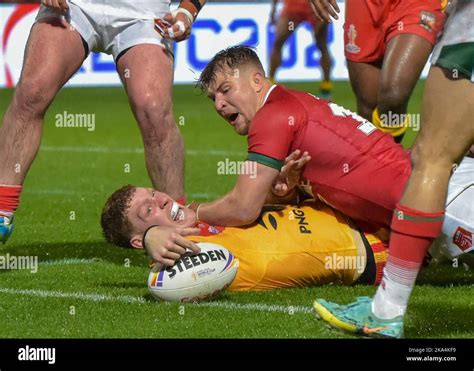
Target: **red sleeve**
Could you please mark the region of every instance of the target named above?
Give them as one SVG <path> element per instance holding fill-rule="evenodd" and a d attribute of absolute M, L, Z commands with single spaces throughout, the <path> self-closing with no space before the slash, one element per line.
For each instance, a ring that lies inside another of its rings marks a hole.
<path fill-rule="evenodd" d="M 295 131 L 301 126 L 301 107 L 297 107 L 281 100 L 274 100 L 266 103 L 257 113 L 251 123 L 248 136 L 248 155 L 247 160 L 252 161 L 280 170 L 284 163 L 286 157 L 290 151 L 295 134 Z"/>

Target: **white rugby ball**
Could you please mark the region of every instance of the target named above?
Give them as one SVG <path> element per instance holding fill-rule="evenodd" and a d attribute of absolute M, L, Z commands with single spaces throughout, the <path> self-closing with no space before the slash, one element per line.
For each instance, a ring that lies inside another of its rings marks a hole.
<path fill-rule="evenodd" d="M 160 269 L 153 268 L 149 274 L 148 283 L 149 290 L 155 298 L 166 301 L 189 302 L 193 302 L 207 300 L 214 297 L 231 285 L 237 273 L 239 263 L 232 253 L 224 247 L 218 244 L 201 242 L 196 244 L 201 248 L 201 253 L 188 253 L 184 255 L 171 267 L 164 267 Z"/>

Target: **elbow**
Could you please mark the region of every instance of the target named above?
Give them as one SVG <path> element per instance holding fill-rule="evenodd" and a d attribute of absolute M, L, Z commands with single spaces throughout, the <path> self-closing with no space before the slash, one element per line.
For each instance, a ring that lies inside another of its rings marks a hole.
<path fill-rule="evenodd" d="M 260 214 L 260 208 L 250 207 L 246 208 L 244 208 L 236 215 L 238 226 L 244 226 L 252 223 L 257 220 Z"/>

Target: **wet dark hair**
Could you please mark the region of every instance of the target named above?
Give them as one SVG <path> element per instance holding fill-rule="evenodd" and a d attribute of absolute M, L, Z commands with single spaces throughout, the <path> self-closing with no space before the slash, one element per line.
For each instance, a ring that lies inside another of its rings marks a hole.
<path fill-rule="evenodd" d="M 204 93 L 210 85 L 215 81 L 216 74 L 227 69 L 232 71 L 244 65 L 251 63 L 264 72 L 264 69 L 255 51 L 252 47 L 241 45 L 237 46 L 233 46 L 225 49 L 216 54 L 203 70 L 197 83 L 197 84 Z"/>

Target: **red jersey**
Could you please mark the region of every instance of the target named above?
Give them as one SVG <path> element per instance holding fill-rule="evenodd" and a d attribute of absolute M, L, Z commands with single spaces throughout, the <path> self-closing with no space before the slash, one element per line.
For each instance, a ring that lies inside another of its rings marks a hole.
<path fill-rule="evenodd" d="M 305 167 L 302 176 L 311 183 L 313 194 L 345 214 L 356 219 L 369 221 L 389 226 L 395 205 L 401 197 L 411 169 L 409 154 L 403 150 L 402 146 L 394 142 L 392 137 L 377 130 L 373 124 L 354 113 L 326 100 L 318 98 L 308 93 L 287 89 L 279 85 L 274 85 L 267 95 L 267 99 L 252 121 L 249 129 L 248 140 L 248 159 L 280 170 L 286 156 L 296 149 L 309 152 L 311 160 Z"/>

